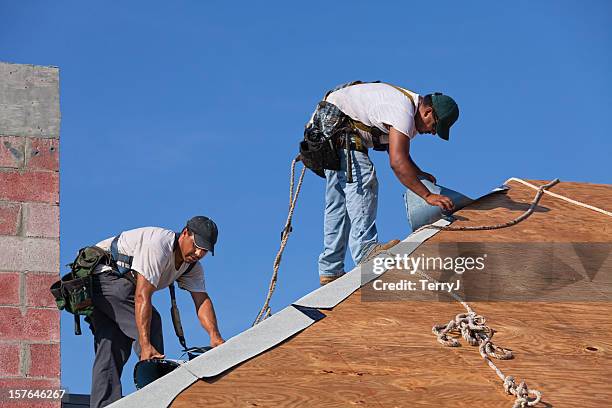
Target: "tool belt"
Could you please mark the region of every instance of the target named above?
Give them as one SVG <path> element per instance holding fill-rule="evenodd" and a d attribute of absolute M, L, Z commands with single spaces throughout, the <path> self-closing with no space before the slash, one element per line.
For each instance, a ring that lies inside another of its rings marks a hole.
<path fill-rule="evenodd" d="M 112 265 L 112 258 L 110 254 L 104 250 L 95 246 L 80 249 L 77 256 L 73 262 L 67 265 L 72 270 L 63 276 L 60 280 L 55 282 L 49 289 L 54 297 L 59 310 L 65 310 L 74 315 L 75 323 L 75 335 L 81 335 L 80 322 L 80 315 L 90 317 L 94 311 L 92 292 L 92 278 L 93 272 L 99 264 Z"/>
<path fill-rule="evenodd" d="M 304 132 L 304 139 L 300 144 L 300 158 L 305 166 L 321 177 L 325 179 L 325 169 L 337 171 L 341 169 L 339 150 L 349 145 L 349 150 L 354 150 L 366 153 L 368 148 L 364 146 L 352 125 L 350 117 L 333 104 L 322 100 L 318 105 L 313 117 L 312 122 L 307 125 Z M 347 182 L 352 182 L 351 170 L 352 166 L 351 155 L 347 155 Z"/>
<path fill-rule="evenodd" d="M 335 170 L 340 170 L 340 160 L 338 152 L 337 141 L 344 132 L 342 131 L 350 129 L 348 118 L 337 106 L 322 100 L 318 105 L 313 117 L 312 122 L 307 125 L 304 132 L 304 139 L 299 143 L 300 157 L 305 166 L 324 179 L 325 177 L 324 169 Z"/>
<path fill-rule="evenodd" d="M 366 154 L 368 153 L 368 149 L 363 143 L 362 139 L 358 136 L 352 136 L 348 139 L 350 140 L 348 150 L 356 151 L 361 152 Z M 337 147 L 341 149 L 346 149 L 346 138 L 338 138 L 337 143 Z"/>
<path fill-rule="evenodd" d="M 59 310 L 65 310 L 74 315 L 75 331 L 76 336 L 81 334 L 80 321 L 80 316 L 91 317 L 94 309 L 93 300 L 93 275 L 96 268 L 100 265 L 105 265 L 111 267 L 114 273 L 127 279 L 136 285 L 136 276 L 134 271 L 130 269 L 132 258 L 118 252 L 117 246 L 119 235 L 112 242 L 110 252 L 95 246 L 87 247 L 80 249 L 77 256 L 73 262 L 67 265 L 71 270 L 49 288 L 54 297 Z"/>

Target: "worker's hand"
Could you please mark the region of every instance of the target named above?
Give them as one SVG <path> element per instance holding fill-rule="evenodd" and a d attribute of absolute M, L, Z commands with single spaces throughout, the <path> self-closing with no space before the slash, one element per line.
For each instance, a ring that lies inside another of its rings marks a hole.
<path fill-rule="evenodd" d="M 166 356 L 162 354 L 157 351 L 153 346 L 149 344 L 150 345 L 143 346 L 141 350 L 140 357 L 141 361 L 145 360 L 154 359 L 162 359 Z"/>
<path fill-rule="evenodd" d="M 454 207 L 452 200 L 448 197 L 443 195 L 435 194 L 430 194 L 424 198 L 427 203 L 433 206 L 437 206 L 447 211 L 451 211 Z"/>
<path fill-rule="evenodd" d="M 225 342 L 223 338 L 219 335 L 213 337 L 211 337 L 211 341 L 210 344 L 213 348 L 218 346 L 224 343 Z"/>
<path fill-rule="evenodd" d="M 431 174 L 426 172 L 422 172 L 418 175 L 421 176 L 428 180 L 434 184 L 436 184 L 436 178 Z"/>

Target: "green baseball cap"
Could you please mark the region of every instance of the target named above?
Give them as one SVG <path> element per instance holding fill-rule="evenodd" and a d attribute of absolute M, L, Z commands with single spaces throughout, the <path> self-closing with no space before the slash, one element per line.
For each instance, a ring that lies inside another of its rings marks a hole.
<path fill-rule="evenodd" d="M 436 134 L 441 138 L 445 140 L 449 140 L 449 131 L 451 126 L 455 123 L 459 116 L 459 108 L 455 101 L 451 97 L 438 92 L 432 93 L 432 105 L 437 117 L 437 121 Z"/>

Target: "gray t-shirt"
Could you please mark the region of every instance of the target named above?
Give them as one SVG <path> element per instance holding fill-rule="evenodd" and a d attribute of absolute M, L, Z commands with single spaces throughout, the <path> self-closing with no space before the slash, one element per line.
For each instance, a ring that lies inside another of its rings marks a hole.
<path fill-rule="evenodd" d="M 173 249 L 175 235 L 173 231 L 157 227 L 144 227 L 122 232 L 118 241 L 118 252 L 133 257 L 131 268 L 145 277 L 158 290 L 168 287 L 172 282 L 176 281 L 180 288 L 193 292 L 206 292 L 203 267 L 199 261 L 188 273 L 185 273 L 190 265 L 184 262 L 176 271 Z M 109 251 L 114 237 L 110 237 L 96 244 L 96 246 Z M 101 266 L 97 271 L 102 271 L 112 269 L 107 266 Z"/>

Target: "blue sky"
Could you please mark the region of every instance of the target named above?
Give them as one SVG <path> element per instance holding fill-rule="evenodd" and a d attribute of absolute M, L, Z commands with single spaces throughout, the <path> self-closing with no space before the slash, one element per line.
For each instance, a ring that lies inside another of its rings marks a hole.
<path fill-rule="evenodd" d="M 418 136 L 411 148 L 414 160 L 443 184 L 472 196 L 498 185 L 509 177 L 611 183 L 610 133 L 605 124 L 612 109 L 612 3 L 604 1 L 435 2 L 261 2 L 135 1 L 125 2 L 39 1 L 1 2 L 0 61 L 59 66 L 61 86 L 61 264 L 69 263 L 78 249 L 130 228 L 153 225 L 180 230 L 188 218 L 199 213 L 212 217 L 221 228 L 216 256 L 204 258 L 207 286 L 215 305 L 223 335 L 228 339 L 249 327 L 264 299 L 288 204 L 289 165 L 309 115 L 327 89 L 352 80 L 384 80 L 421 93 L 441 91 L 455 97 L 462 112 L 448 143 L 429 135 Z M 282 261 L 278 287 L 272 305 L 275 312 L 318 286 L 316 259 L 322 248 L 324 182 L 308 173 L 295 214 L 294 231 Z M 410 232 L 402 202 L 403 188 L 390 171 L 385 153 L 373 153 L 380 183 L 378 229 L 382 240 L 404 237 Z M 93 348 L 91 333 L 74 337 L 70 315 L 62 315 L 62 382 L 71 392 L 89 393 Z M 198 325 L 188 293 L 178 293 L 188 344 L 207 345 L 209 336 Z M 157 292 L 153 301 L 163 315 L 167 357 L 179 358 L 179 347 L 170 324 L 168 291 Z M 123 373 L 124 393 L 133 391 L 133 357 Z"/>

